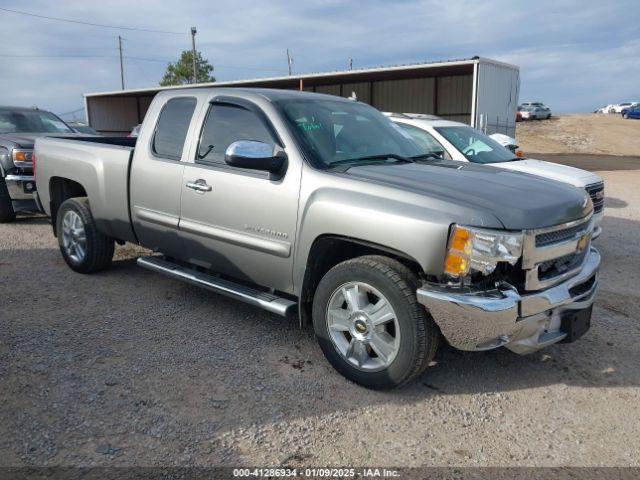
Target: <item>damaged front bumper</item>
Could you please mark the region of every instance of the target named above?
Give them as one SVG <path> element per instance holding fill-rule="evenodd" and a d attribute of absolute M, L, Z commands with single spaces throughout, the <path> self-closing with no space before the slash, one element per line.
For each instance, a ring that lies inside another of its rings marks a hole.
<path fill-rule="evenodd" d="M 504 346 L 519 354 L 526 354 L 560 341 L 573 341 L 585 332 L 589 327 L 591 309 L 597 288 L 597 274 L 601 259 L 597 250 L 591 248 L 587 258 L 578 274 L 560 284 L 542 291 L 520 294 L 513 288 L 497 289 L 490 291 L 466 291 L 438 284 L 426 283 L 417 290 L 417 300 L 427 308 L 449 343 L 455 348 L 474 351 L 491 349 Z"/>

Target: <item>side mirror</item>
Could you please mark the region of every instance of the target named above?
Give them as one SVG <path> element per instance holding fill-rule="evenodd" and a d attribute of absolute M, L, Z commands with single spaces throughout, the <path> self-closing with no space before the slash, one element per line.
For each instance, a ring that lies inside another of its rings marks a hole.
<path fill-rule="evenodd" d="M 225 153 L 225 161 L 228 165 L 241 168 L 264 171 L 276 174 L 282 172 L 286 163 L 287 158 L 285 152 L 280 152 L 274 155 L 272 146 L 266 143 L 248 140 L 242 140 L 231 143 L 228 147 Z"/>

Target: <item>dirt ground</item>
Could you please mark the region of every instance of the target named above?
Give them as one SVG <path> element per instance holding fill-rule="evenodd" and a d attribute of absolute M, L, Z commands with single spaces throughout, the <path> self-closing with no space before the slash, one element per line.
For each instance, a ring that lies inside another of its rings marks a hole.
<path fill-rule="evenodd" d="M 640 156 L 640 120 L 625 120 L 619 115 L 608 115 L 582 114 L 580 115 L 563 115 L 546 120 L 518 122 L 516 132 L 516 139 L 520 147 L 528 154 L 532 152 L 540 153 L 579 154 L 600 154 L 630 156 Z"/>
<path fill-rule="evenodd" d="M 122 247 L 111 270 L 88 276 L 75 273 L 65 266 L 45 218 L 23 218 L 0 229 L 0 465 L 165 466 L 177 465 L 326 466 L 640 466 L 640 294 L 637 287 L 640 282 L 640 169 L 609 171 L 604 157 L 600 167 L 608 195 L 604 231 L 596 245 L 603 255 L 600 290 L 595 305 L 591 330 L 577 343 L 556 345 L 524 358 L 504 349 L 482 353 L 465 353 L 443 348 L 436 364 L 409 386 L 392 392 L 372 392 L 350 383 L 329 367 L 309 330 L 300 330 L 296 324 L 257 309 L 136 267 L 137 248 Z"/>

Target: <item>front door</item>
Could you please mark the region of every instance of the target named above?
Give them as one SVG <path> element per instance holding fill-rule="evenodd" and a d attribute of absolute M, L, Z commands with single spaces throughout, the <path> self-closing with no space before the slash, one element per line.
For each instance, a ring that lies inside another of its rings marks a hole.
<path fill-rule="evenodd" d="M 225 163 L 225 151 L 230 144 L 239 140 L 255 140 L 273 145 L 275 151 L 284 147 L 278 139 L 274 129 L 257 106 L 245 101 L 233 102 L 228 99 L 224 102 L 212 102 L 209 107 L 193 163 L 186 163 L 183 176 L 180 230 L 189 262 L 240 279 L 288 292 L 292 291 L 293 252 L 301 171 L 300 164 L 291 161 L 283 178 L 274 179 L 268 172 L 255 171 L 232 167 Z"/>

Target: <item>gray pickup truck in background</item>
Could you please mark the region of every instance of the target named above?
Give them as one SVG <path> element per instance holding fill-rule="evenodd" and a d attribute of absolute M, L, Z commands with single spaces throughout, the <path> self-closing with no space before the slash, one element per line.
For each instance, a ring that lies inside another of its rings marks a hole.
<path fill-rule="evenodd" d="M 299 315 L 301 324 L 312 322 L 320 346 L 330 363 L 349 379 L 371 388 L 391 388 L 409 381 L 426 369 L 442 339 L 461 350 L 484 350 L 504 346 L 521 355 L 560 341 L 574 341 L 589 329 L 601 255 L 591 245 L 594 206 L 584 190 L 518 172 L 425 156 L 407 134 L 371 106 L 337 97 L 283 90 L 210 88 L 164 91 L 155 96 L 137 138 L 39 139 L 36 144 L 38 195 L 45 211 L 50 215 L 63 257 L 71 268 L 84 274 L 106 268 L 112 260 L 114 243 L 133 242 L 163 254 L 138 259 L 138 265 L 287 316 Z"/>
<path fill-rule="evenodd" d="M 5 223 L 13 221 L 17 212 L 34 212 L 38 210 L 34 197 L 36 186 L 33 175 L 32 164 L 32 156 L 34 143 L 36 138 L 47 135 L 75 135 L 76 133 L 58 117 L 52 113 L 34 108 L 0 106 L 0 223 Z"/>

